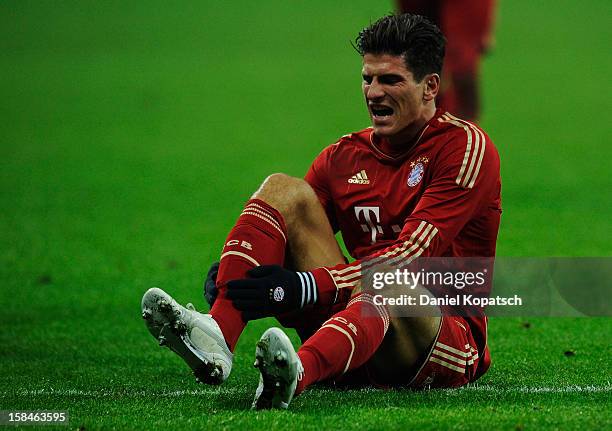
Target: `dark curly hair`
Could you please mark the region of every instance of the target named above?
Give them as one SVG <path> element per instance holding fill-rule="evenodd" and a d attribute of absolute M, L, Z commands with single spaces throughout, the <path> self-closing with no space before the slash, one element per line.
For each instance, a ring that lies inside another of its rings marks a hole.
<path fill-rule="evenodd" d="M 429 73 L 441 74 L 445 50 L 446 39 L 438 27 L 422 16 L 410 14 L 384 16 L 369 26 L 361 30 L 355 41 L 354 46 L 361 56 L 368 54 L 390 54 L 403 56 L 406 66 L 413 74 L 415 79 L 418 83 Z"/>

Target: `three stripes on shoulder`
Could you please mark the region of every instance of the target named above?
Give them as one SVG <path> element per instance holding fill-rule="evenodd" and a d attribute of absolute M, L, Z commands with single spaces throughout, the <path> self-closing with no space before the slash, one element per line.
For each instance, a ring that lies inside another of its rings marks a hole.
<path fill-rule="evenodd" d="M 460 119 L 446 112 L 437 121 L 444 122 L 452 124 L 463 129 L 467 136 L 467 143 L 461 167 L 455 182 L 461 187 L 471 189 L 474 185 L 477 177 L 480 170 L 485 151 L 486 144 L 486 140 L 483 132 L 472 123 Z"/>

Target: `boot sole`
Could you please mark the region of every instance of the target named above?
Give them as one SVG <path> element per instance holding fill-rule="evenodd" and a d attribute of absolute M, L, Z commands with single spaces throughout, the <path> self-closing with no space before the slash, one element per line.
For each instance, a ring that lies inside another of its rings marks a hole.
<path fill-rule="evenodd" d="M 263 382 L 263 389 L 260 395 L 254 402 L 252 408 L 257 410 L 266 409 L 287 409 L 293 395 L 292 393 L 287 401 L 283 401 L 281 392 L 285 390 L 286 387 L 291 385 L 295 377 L 291 375 L 298 372 L 291 369 L 289 348 L 293 352 L 293 347 L 289 339 L 283 331 L 277 328 L 270 328 L 265 332 L 257 343 L 256 347 L 254 368 L 259 368 Z"/>
<path fill-rule="evenodd" d="M 207 355 L 203 352 L 198 351 L 192 344 L 188 336 L 185 325 L 180 319 L 180 311 L 174 308 L 169 300 L 165 296 L 155 293 L 145 295 L 143 317 L 152 335 L 157 338 L 160 346 L 168 348 L 181 357 L 192 370 L 197 382 L 213 385 L 220 385 L 223 381 L 223 372 L 221 366 L 215 363 L 213 354 Z"/>

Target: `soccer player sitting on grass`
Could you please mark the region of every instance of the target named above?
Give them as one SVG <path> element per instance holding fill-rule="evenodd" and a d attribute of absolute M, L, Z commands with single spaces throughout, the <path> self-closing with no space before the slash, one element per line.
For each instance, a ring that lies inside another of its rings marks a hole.
<path fill-rule="evenodd" d="M 376 305 L 371 294 L 360 286 L 361 273 L 374 263 L 404 266 L 419 256 L 494 256 L 501 211 L 499 161 L 495 146 L 480 128 L 435 107 L 435 97 L 439 90 L 445 40 L 438 28 L 419 15 L 386 16 L 360 32 L 355 45 L 363 59 L 362 88 L 372 127 L 344 136 L 320 153 L 303 180 L 282 174 L 270 175 L 249 200 L 227 238 L 221 254 L 216 283 L 218 294 L 208 315 L 183 307 L 157 287 L 146 292 L 142 300 L 143 314 L 150 333 L 185 360 L 200 382 L 220 384 L 230 375 L 234 346 L 248 321 L 274 315 L 286 327 L 295 328 L 304 343 L 296 353 L 287 336 L 278 328 L 268 329 L 257 343 L 255 365 L 262 373 L 253 406 L 257 408 L 286 408 L 293 397 L 314 383 L 327 380 L 369 384 L 381 387 L 456 387 L 474 381 L 486 372 L 491 361 L 487 347 L 487 323 L 485 315 L 462 317 L 432 313 L 426 316 L 395 317 L 386 306 Z M 356 261 L 347 263 L 333 235 L 341 230 L 347 248 Z"/>

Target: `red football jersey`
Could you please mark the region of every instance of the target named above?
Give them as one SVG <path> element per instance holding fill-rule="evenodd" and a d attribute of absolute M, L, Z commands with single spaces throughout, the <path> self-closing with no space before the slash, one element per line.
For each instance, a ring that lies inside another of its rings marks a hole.
<path fill-rule="evenodd" d="M 330 303 L 355 287 L 361 275 L 361 262 L 376 260 L 391 264 L 405 265 L 417 257 L 494 257 L 501 212 L 501 186 L 499 156 L 491 140 L 478 126 L 455 117 L 439 109 L 425 127 L 415 145 L 399 156 L 391 157 L 381 150 L 382 143 L 375 137 L 371 127 L 342 137 L 338 142 L 328 147 L 315 159 L 306 176 L 306 181 L 313 187 L 321 202 L 335 231 L 340 230 L 348 250 L 356 262 L 314 270 L 321 301 Z M 484 356 L 486 343 L 486 317 L 467 317 L 479 350 Z"/>

